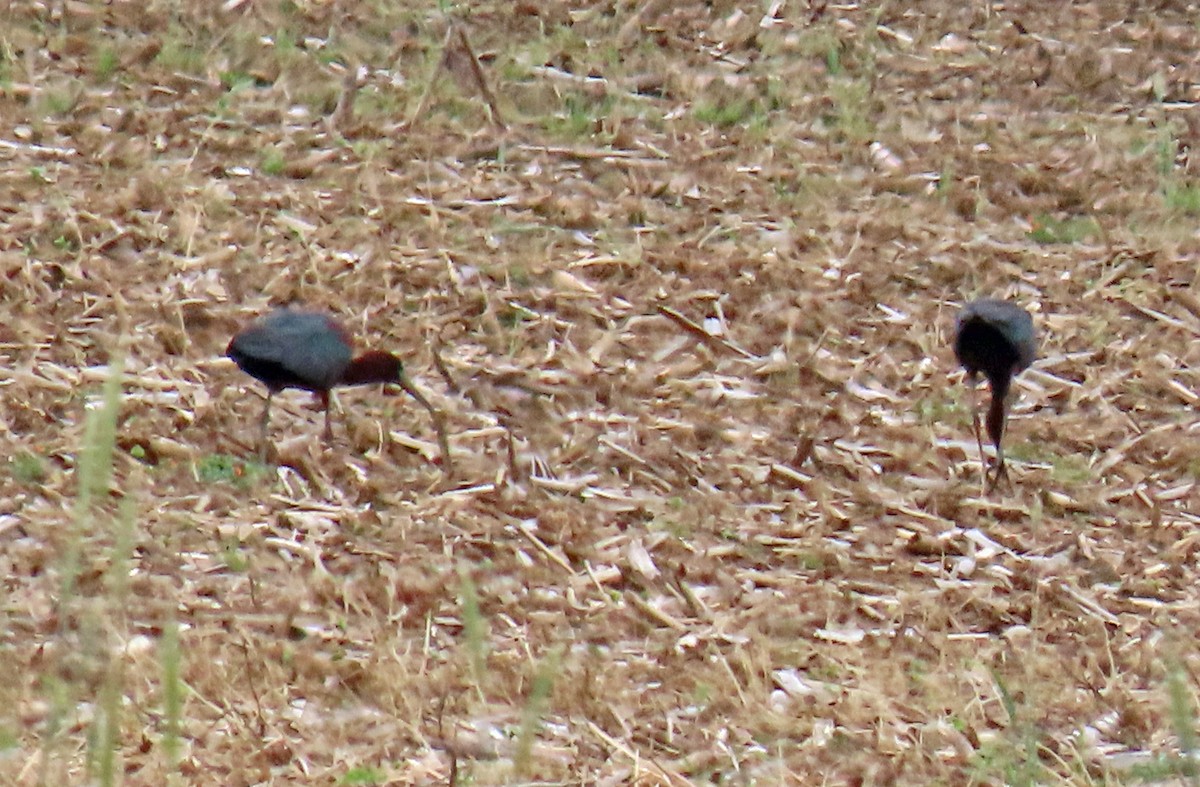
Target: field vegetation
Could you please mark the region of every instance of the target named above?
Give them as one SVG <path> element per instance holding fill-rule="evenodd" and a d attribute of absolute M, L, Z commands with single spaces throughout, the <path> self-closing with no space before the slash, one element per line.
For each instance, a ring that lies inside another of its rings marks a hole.
<path fill-rule="evenodd" d="M 1200 179 L 1189 155 L 1200 128 L 1197 8 L 1185 3 L 796 2 L 483 0 L 474 2 L 12 0 L 0 6 L 0 429 L 5 464 L 0 483 L 0 782 L 23 785 L 112 784 L 1064 785 L 1195 784 L 1200 615 L 1200 340 Z M 286 302 L 335 312 L 367 346 L 395 351 L 448 423 L 455 473 L 445 471 L 429 415 L 402 394 L 370 388 L 343 391 L 332 443 L 304 393 L 275 397 L 269 463 L 256 461 L 263 388 L 222 356 L 237 327 Z M 982 294 L 1012 298 L 1034 313 L 1040 360 L 1018 379 L 1006 447 L 1014 484 L 985 497 L 964 386 L 949 344 L 956 309 Z"/>

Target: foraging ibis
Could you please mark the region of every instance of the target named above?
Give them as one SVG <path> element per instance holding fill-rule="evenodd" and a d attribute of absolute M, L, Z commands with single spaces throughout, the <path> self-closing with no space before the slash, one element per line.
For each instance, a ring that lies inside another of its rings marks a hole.
<path fill-rule="evenodd" d="M 954 350 L 959 363 L 965 368 L 970 387 L 973 427 L 984 468 L 984 479 L 987 493 L 993 491 L 1001 479 L 1008 479 L 1001 443 L 1006 424 L 1007 400 L 1013 376 L 1032 365 L 1036 352 L 1036 339 L 1031 315 L 1024 309 L 1011 302 L 990 298 L 981 298 L 965 305 L 957 315 Z M 983 452 L 975 389 L 980 372 L 988 379 L 991 392 L 991 400 L 986 419 L 987 432 L 996 449 L 996 464 L 990 480 Z"/>
<path fill-rule="evenodd" d="M 450 455 L 440 414 L 409 380 L 399 358 L 390 353 L 373 350 L 354 356 L 352 338 L 346 327 L 328 314 L 293 308 L 276 310 L 239 331 L 230 342 L 226 352 L 241 370 L 264 383 L 267 389 L 267 397 L 260 424 L 260 458 L 265 460 L 270 409 L 273 395 L 287 388 L 307 389 L 316 395 L 325 414 L 324 437 L 331 439 L 330 402 L 333 387 L 392 382 L 400 386 L 431 414 L 436 429 L 446 471 L 450 471 Z"/>

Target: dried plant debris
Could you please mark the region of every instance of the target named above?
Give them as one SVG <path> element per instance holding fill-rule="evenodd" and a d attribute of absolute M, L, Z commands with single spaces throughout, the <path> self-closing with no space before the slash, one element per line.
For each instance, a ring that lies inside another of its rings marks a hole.
<path fill-rule="evenodd" d="M 0 476 L 0 539 L 5 601 L 0 648 L 12 677 L 0 686 L 0 781 L 10 783 L 599 784 L 1107 784 L 1190 779 L 1197 713 L 1200 526 L 1200 331 L 1195 144 L 1200 31 L 1183 5 L 889 3 L 261 3 L 14 3 L 0 31 L 0 400 L 8 471 Z M 336 315 L 364 345 L 396 353 L 438 418 L 399 392 L 345 389 L 333 440 L 303 392 L 280 393 L 272 403 L 273 461 L 258 462 L 254 436 L 264 394 L 222 354 L 247 318 L 297 302 Z M 1003 445 L 1011 482 L 984 496 L 969 404 L 953 349 L 954 316 L 978 297 L 1006 298 L 1033 315 L 1038 360 L 1013 381 Z M 448 442 L 454 478 L 436 463 Z"/>

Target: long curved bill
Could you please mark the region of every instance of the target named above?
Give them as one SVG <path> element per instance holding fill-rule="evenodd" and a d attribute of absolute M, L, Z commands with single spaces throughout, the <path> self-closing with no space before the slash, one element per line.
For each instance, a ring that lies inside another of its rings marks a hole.
<path fill-rule="evenodd" d="M 443 470 L 447 475 L 451 475 L 453 471 L 451 455 L 448 440 L 446 434 L 443 414 L 433 406 L 415 386 L 402 370 L 396 383 L 409 394 L 425 409 L 430 413 L 436 433 L 443 460 Z"/>

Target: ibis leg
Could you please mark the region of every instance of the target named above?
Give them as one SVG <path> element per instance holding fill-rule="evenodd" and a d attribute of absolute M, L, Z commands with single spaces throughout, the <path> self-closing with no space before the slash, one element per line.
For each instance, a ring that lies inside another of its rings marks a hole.
<path fill-rule="evenodd" d="M 273 395 L 274 391 L 269 389 L 260 422 L 259 461 L 264 464 L 266 464 L 268 444 L 268 430 L 270 410 Z"/>
<path fill-rule="evenodd" d="M 973 428 L 981 463 L 981 470 L 983 477 L 983 483 L 985 490 L 988 476 L 987 460 L 982 446 L 981 423 L 979 415 L 977 386 L 979 378 L 973 374 L 968 374 L 968 381 Z"/>
<path fill-rule="evenodd" d="M 324 410 L 324 431 L 323 436 L 326 443 L 330 443 L 332 439 L 331 417 L 330 413 L 334 401 L 333 396 L 333 392 L 329 391 L 320 395 Z"/>
<path fill-rule="evenodd" d="M 989 494 L 997 489 L 1001 480 L 1005 481 L 1007 486 L 1011 486 L 1011 482 L 1009 478 L 1003 455 L 1002 447 L 997 443 L 996 448 L 997 459 L 991 479 L 987 487 L 987 491 Z"/>

